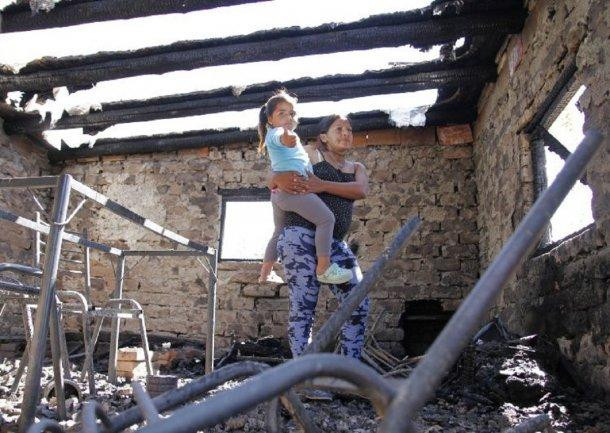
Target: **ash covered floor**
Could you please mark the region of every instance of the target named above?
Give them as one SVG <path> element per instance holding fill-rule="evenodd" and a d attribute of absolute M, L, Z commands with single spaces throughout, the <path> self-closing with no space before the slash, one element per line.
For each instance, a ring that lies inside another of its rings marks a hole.
<path fill-rule="evenodd" d="M 538 336 L 499 341 L 495 340 L 470 345 L 462 355 L 454 368 L 447 376 L 435 399 L 423 408 L 417 421 L 422 427 L 421 432 L 498 432 L 518 424 L 525 419 L 545 413 L 551 417 L 554 432 L 610 433 L 610 406 L 600 398 L 595 398 L 582 391 L 563 368 L 557 350 L 550 344 Z M 327 432 L 376 432 L 380 420 L 367 400 L 356 397 L 334 394 L 333 401 L 303 401 L 319 428 Z M 8 395 L 17 369 L 18 361 L 5 358 L 0 367 L 0 432 L 16 432 L 23 382 L 15 399 Z M 121 412 L 134 405 L 131 387 L 127 381 L 123 381 L 117 386 L 108 383 L 104 374 L 96 374 L 98 398 L 109 413 Z M 213 432 L 265 432 L 266 404 L 261 404 L 251 411 L 232 418 L 206 431 Z M 177 356 L 170 364 L 167 372 L 179 376 L 179 387 L 204 373 L 198 350 L 187 350 L 190 356 Z M 69 400 L 69 412 L 71 419 L 62 423 L 67 431 L 80 431 L 79 421 L 81 404 L 75 397 Z M 38 415 L 56 419 L 54 401 L 43 400 L 38 409 Z M 282 411 L 283 431 L 296 432 L 298 428 L 286 412 Z M 239 386 L 240 382 L 227 383 L 213 392 L 220 392 Z M 52 378 L 52 366 L 46 366 L 43 373 L 43 383 Z M 101 358 L 96 368 L 99 372 L 106 369 Z M 87 397 L 86 385 L 82 384 L 83 397 Z M 248 341 L 247 346 L 252 348 L 253 343 Z"/>

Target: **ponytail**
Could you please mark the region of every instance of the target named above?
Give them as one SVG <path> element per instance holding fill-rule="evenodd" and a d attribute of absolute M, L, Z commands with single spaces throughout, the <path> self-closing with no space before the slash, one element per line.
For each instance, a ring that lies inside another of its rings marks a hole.
<path fill-rule="evenodd" d="M 268 119 L 273 113 L 280 102 L 288 102 L 294 107 L 296 106 L 297 98 L 288 94 L 284 88 L 276 90 L 274 94 L 261 108 L 259 112 L 258 129 L 259 140 L 258 153 L 260 155 L 264 154 L 266 150 L 265 145 L 265 140 L 267 132 Z"/>
<path fill-rule="evenodd" d="M 259 138 L 258 153 L 259 155 L 263 155 L 266 151 L 265 146 L 265 140 L 267 132 L 267 125 L 268 121 L 267 112 L 267 106 L 266 104 L 261 107 L 259 112 L 258 131 Z"/>

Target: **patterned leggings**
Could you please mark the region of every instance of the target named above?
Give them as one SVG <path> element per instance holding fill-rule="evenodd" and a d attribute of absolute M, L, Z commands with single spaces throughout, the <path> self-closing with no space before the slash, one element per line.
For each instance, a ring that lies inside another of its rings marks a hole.
<path fill-rule="evenodd" d="M 295 226 L 285 227 L 278 240 L 278 253 L 281 259 L 290 290 L 289 302 L 290 306 L 288 331 L 291 349 L 294 357 L 299 356 L 311 339 L 311 333 L 320 286 L 315 276 L 316 261 L 315 232 L 311 230 Z M 369 300 L 367 296 L 352 314 L 341 329 L 341 354 L 359 359 L 362 351 L 367 316 L 369 309 Z M 354 276 L 350 282 L 339 285 L 331 285 L 330 288 L 341 304 L 362 278 L 362 273 L 355 257 L 345 242 L 333 240 L 331 248 L 331 261 L 342 267 L 353 270 Z"/>

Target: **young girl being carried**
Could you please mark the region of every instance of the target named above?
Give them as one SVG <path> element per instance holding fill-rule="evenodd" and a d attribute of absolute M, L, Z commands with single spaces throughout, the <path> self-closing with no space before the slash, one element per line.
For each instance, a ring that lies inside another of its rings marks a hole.
<path fill-rule="evenodd" d="M 317 260 L 316 273 L 319 282 L 331 284 L 342 284 L 352 279 L 352 271 L 330 262 L 330 255 L 335 218 L 333 214 L 321 199 L 314 193 L 294 195 L 275 189 L 271 194 L 275 231 L 267 246 L 261 271 L 259 281 L 265 282 L 272 269 L 273 264 L 277 259 L 277 240 L 283 226 L 284 212 L 294 212 L 316 225 L 315 241 Z M 272 172 L 295 172 L 304 177 L 313 172 L 312 165 L 307 154 L 294 130 L 297 124 L 295 109 L 297 99 L 280 90 L 267 101 L 260 110 L 258 130 L 260 139 L 259 153 L 263 153 L 266 149 L 270 157 Z"/>

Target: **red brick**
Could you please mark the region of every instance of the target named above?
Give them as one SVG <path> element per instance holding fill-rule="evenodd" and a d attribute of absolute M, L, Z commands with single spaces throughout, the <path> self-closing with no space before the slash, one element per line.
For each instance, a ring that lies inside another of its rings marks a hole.
<path fill-rule="evenodd" d="M 469 124 L 465 124 L 459 125 L 437 127 L 437 133 L 440 144 L 447 145 L 455 145 L 472 143 L 473 141 L 472 131 Z"/>

